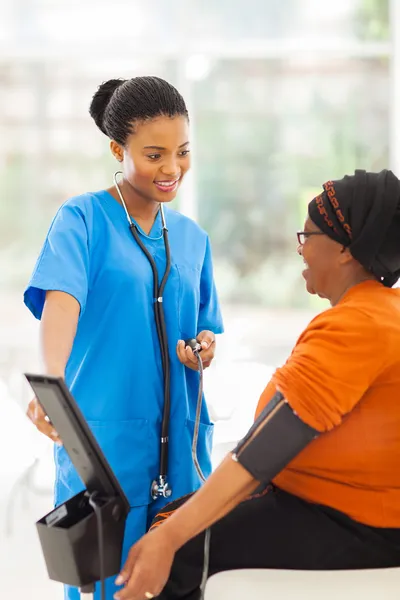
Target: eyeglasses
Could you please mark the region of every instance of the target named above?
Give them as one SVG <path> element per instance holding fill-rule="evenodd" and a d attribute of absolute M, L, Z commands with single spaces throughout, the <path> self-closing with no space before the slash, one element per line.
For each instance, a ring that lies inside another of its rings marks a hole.
<path fill-rule="evenodd" d="M 313 235 L 325 235 L 323 232 L 319 231 L 298 231 L 297 234 L 298 243 L 301 247 L 303 245 L 307 238 Z"/>

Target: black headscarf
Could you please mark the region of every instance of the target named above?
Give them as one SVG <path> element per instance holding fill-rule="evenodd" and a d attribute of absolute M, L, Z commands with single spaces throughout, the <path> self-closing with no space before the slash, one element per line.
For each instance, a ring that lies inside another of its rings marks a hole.
<path fill-rule="evenodd" d="M 352 255 L 366 270 L 374 274 L 377 279 L 387 287 L 392 287 L 400 277 L 400 181 L 390 170 L 384 170 L 379 173 L 370 173 L 356 169 L 354 176 L 345 176 L 342 180 L 328 182 L 323 185 L 324 191 L 310 202 L 308 208 L 309 216 L 316 226 L 332 239 L 349 248 Z"/>

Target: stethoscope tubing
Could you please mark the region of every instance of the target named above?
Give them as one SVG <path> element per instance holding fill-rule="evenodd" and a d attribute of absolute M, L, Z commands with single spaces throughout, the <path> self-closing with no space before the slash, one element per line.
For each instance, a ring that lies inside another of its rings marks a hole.
<path fill-rule="evenodd" d="M 164 244 L 166 255 L 166 268 L 160 284 L 158 270 L 153 257 L 150 253 L 141 239 L 138 227 L 132 219 L 127 208 L 116 177 L 122 172 L 116 172 L 114 175 L 114 184 L 126 214 L 130 230 L 132 235 L 149 262 L 152 270 L 153 278 L 153 294 L 154 310 L 156 329 L 159 342 L 163 374 L 164 402 L 160 442 L 160 477 L 166 479 L 168 460 L 169 426 L 170 420 L 170 377 L 171 375 L 167 333 L 163 305 L 163 296 L 165 287 L 171 268 L 171 259 L 170 248 L 166 223 L 162 204 L 160 204 L 160 211 Z"/>

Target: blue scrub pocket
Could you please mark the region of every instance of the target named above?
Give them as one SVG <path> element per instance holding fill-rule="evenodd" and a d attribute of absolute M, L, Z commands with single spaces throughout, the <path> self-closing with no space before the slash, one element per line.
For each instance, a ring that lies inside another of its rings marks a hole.
<path fill-rule="evenodd" d="M 145 418 L 120 421 L 87 421 L 90 427 L 128 499 L 131 507 L 146 505 L 151 502 L 150 489 L 152 480 L 158 475 L 158 458 L 159 448 L 157 443 L 153 443 L 149 422 Z M 59 484 L 64 484 L 71 493 L 75 494 L 83 487 L 79 477 L 64 450 L 60 448 L 58 459 L 57 479 Z M 56 503 L 61 501 L 56 488 Z"/>

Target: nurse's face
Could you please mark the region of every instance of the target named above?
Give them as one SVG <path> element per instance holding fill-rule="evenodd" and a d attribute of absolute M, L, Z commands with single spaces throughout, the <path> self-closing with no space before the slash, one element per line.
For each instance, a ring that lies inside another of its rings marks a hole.
<path fill-rule="evenodd" d="M 154 119 L 135 124 L 135 132 L 129 136 L 125 147 L 121 148 L 113 141 L 111 146 L 113 153 L 122 164 L 124 176 L 136 193 L 146 200 L 161 202 L 169 202 L 173 200 L 186 173 L 190 167 L 189 126 L 187 118 L 183 116 L 169 117 L 161 116 Z M 115 150 L 117 146 L 119 152 L 117 157 Z"/>

